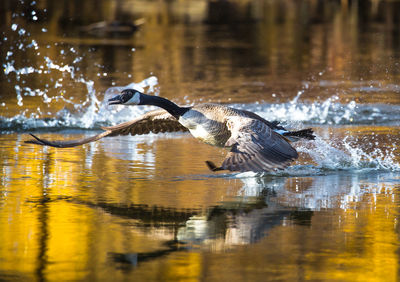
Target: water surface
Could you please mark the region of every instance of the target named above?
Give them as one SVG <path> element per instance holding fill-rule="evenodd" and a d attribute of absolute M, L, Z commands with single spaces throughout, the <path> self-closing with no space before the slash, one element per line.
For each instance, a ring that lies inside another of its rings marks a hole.
<path fill-rule="evenodd" d="M 400 102 L 398 3 L 381 1 L 318 3 L 310 1 L 251 1 L 247 3 L 191 2 L 167 2 L 113 1 L 96 1 L 96 13 L 91 2 L 57 3 L 42 1 L 7 1 L 1 6 L 0 77 L 0 280 L 128 280 L 151 281 L 164 280 L 251 281 L 279 280 L 348 281 L 397 281 L 399 260 L 399 226 L 400 152 L 399 148 Z M 98 133 L 103 126 L 129 120 L 148 111 L 151 107 L 110 107 L 103 101 L 127 86 L 138 88 L 150 94 L 164 96 L 178 103 L 187 105 L 207 101 L 218 102 L 253 111 L 269 120 L 279 120 L 289 128 L 313 127 L 318 138 L 314 141 L 294 144 L 301 156 L 286 170 L 261 174 L 249 173 L 212 173 L 206 168 L 205 159 L 220 163 L 226 154 L 225 150 L 208 146 L 183 133 L 112 137 L 79 147 L 66 149 L 45 148 L 24 143 L 32 132 L 46 139 L 73 139 Z M 137 32 L 130 34 L 87 34 L 84 27 L 103 20 L 134 19 L 145 18 L 145 23 Z"/>

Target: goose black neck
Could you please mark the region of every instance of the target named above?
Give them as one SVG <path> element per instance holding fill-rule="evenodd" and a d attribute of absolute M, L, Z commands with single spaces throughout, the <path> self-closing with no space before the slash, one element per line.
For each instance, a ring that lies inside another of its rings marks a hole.
<path fill-rule="evenodd" d="M 140 99 L 140 105 L 151 105 L 163 108 L 164 109 L 177 119 L 190 109 L 186 107 L 181 107 L 169 100 L 158 96 L 154 96 L 143 94 L 141 94 Z"/>

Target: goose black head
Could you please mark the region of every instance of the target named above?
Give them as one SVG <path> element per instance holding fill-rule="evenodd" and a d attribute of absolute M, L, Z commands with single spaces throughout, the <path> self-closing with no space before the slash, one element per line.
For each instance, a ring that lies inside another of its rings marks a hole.
<path fill-rule="evenodd" d="M 142 93 L 136 90 L 132 89 L 124 89 L 121 93 L 121 94 L 114 97 L 108 100 L 110 106 L 111 105 L 139 105 L 141 100 L 140 98 L 142 94 Z"/>

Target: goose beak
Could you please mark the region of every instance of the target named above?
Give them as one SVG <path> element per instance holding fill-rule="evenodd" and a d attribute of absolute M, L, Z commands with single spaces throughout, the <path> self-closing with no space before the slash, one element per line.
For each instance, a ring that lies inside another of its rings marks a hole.
<path fill-rule="evenodd" d="M 109 104 L 107 105 L 116 105 L 123 104 L 123 102 L 121 98 L 121 95 L 118 95 L 108 100 Z"/>

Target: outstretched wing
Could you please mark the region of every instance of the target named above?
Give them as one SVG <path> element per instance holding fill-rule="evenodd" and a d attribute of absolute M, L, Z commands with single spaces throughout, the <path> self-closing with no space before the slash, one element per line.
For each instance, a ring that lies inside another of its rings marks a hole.
<path fill-rule="evenodd" d="M 180 124 L 173 116 L 166 111 L 161 109 L 162 110 L 157 110 L 151 111 L 131 121 L 126 122 L 113 126 L 101 128 L 106 131 L 87 138 L 77 140 L 73 140 L 51 141 L 39 138 L 31 133 L 31 136 L 35 138 L 24 142 L 27 143 L 62 148 L 79 146 L 87 143 L 95 141 L 107 136 L 128 135 L 136 135 L 147 134 L 151 132 L 155 133 L 164 132 L 169 132 L 188 131 L 185 127 Z"/>
<path fill-rule="evenodd" d="M 268 125 L 259 120 L 245 117 L 229 117 L 227 123 L 228 127 L 232 133 L 225 145 L 231 147 L 231 151 L 227 155 L 220 168 L 215 167 L 211 162 L 207 163 L 212 170 L 249 171 L 260 172 L 286 168 L 292 161 L 298 157 L 297 151 L 280 135 L 272 130 Z"/>

